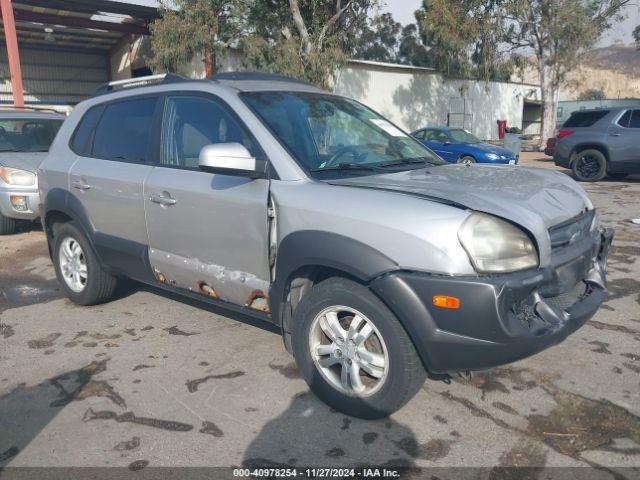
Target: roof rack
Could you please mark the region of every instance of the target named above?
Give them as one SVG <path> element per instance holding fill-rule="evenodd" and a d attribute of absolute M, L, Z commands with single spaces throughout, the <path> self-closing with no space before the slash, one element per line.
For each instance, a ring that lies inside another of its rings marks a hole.
<path fill-rule="evenodd" d="M 268 81 L 289 82 L 307 85 L 312 85 L 311 83 L 306 81 L 295 78 L 277 74 L 262 72 L 253 72 L 249 71 L 247 72 L 225 72 L 212 75 L 209 79 L 215 81 Z"/>
<path fill-rule="evenodd" d="M 63 114 L 63 113 L 53 108 L 44 107 L 30 106 L 24 106 L 20 107 L 11 105 L 0 105 L 0 110 L 5 111 L 42 111 L 46 111 L 58 114 Z"/>
<path fill-rule="evenodd" d="M 133 88 L 147 86 L 153 84 L 163 84 L 187 81 L 188 79 L 180 75 L 172 73 L 164 73 L 166 74 L 161 74 L 146 76 L 114 81 L 102 84 L 95 90 L 92 96 L 96 96 L 111 92 L 117 89 Z"/>

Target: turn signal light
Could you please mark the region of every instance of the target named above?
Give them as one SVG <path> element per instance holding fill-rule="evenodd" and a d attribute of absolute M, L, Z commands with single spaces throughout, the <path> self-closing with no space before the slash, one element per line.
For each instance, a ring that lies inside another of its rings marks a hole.
<path fill-rule="evenodd" d="M 460 300 L 459 298 L 443 295 L 433 295 L 433 305 L 441 308 L 454 309 L 460 309 Z"/>

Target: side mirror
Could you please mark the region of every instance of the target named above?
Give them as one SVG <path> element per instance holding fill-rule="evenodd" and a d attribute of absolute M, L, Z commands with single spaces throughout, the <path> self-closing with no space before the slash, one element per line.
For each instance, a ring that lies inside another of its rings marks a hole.
<path fill-rule="evenodd" d="M 239 143 L 221 143 L 207 145 L 202 148 L 199 155 L 199 168 L 207 172 L 231 175 L 238 175 L 253 176 L 257 174 L 256 167 L 257 161 L 245 147 Z"/>

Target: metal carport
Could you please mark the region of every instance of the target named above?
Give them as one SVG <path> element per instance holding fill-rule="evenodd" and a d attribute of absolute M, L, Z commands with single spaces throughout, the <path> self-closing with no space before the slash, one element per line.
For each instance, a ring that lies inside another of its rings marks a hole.
<path fill-rule="evenodd" d="M 112 64 L 127 61 L 125 57 L 139 37 L 149 34 L 148 24 L 159 16 L 156 8 L 111 0 L 0 0 L 2 8 L 2 29 L 6 42 L 6 48 L 0 52 L 0 103 L 12 103 L 19 107 L 25 103 L 54 105 L 67 104 L 73 105 L 85 98 L 100 84 L 112 79 L 118 66 Z M 132 76 L 128 70 L 123 76 Z"/>

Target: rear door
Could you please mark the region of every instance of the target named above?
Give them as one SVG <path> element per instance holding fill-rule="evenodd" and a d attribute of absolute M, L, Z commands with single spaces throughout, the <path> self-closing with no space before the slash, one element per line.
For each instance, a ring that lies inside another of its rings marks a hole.
<path fill-rule="evenodd" d="M 611 126 L 609 139 L 611 153 L 612 169 L 618 168 L 622 171 L 637 170 L 640 165 L 640 109 L 629 109 L 621 115 L 615 124 Z"/>
<path fill-rule="evenodd" d="M 150 246 L 149 256 L 156 278 L 160 281 L 239 305 L 245 305 L 261 310 L 267 310 L 266 297 L 270 282 L 268 254 L 268 224 L 267 209 L 269 182 L 266 178 L 253 179 L 242 176 L 215 174 L 202 171 L 197 167 L 200 150 L 206 145 L 233 142 L 242 143 L 256 158 L 265 158 L 257 143 L 234 113 L 219 99 L 211 95 L 189 93 L 166 96 L 165 102 L 159 163 L 145 182 L 145 207 Z"/>
<path fill-rule="evenodd" d="M 74 135 L 73 143 L 78 138 L 86 138 L 84 144 L 74 146 L 78 157 L 70 171 L 70 190 L 81 202 L 95 231 L 94 241 L 102 258 L 114 267 L 134 276 L 128 267 L 133 267 L 131 260 L 139 261 L 148 243 L 145 222 L 143 191 L 143 182 L 153 169 L 152 158 L 152 138 L 154 114 L 159 106 L 158 96 L 149 95 L 129 98 L 91 108 L 85 116 L 87 123 L 83 121 Z M 87 130 L 94 125 L 94 129 L 88 134 Z"/>

